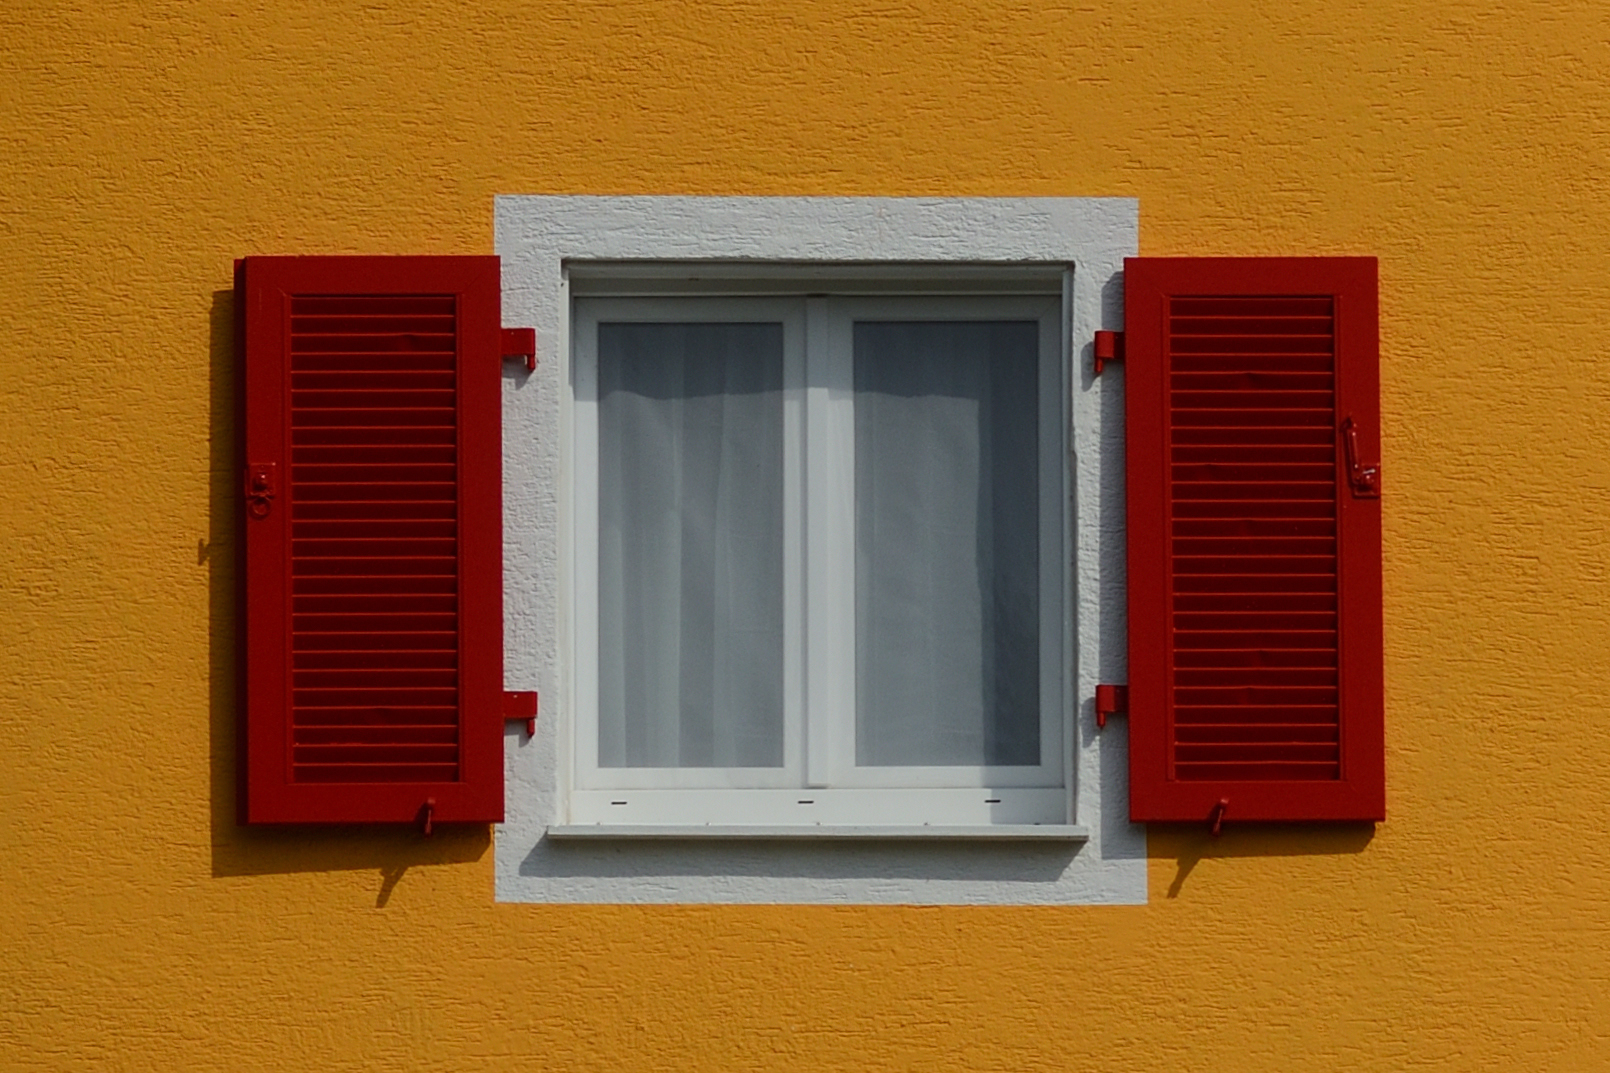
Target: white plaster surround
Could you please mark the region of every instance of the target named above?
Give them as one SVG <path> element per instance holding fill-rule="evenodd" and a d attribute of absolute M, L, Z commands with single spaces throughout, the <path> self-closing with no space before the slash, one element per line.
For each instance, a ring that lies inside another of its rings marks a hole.
<path fill-rule="evenodd" d="M 1122 366 L 1093 379 L 1088 355 L 1096 328 L 1122 329 L 1122 258 L 1137 254 L 1138 204 L 1125 198 L 903 198 L 499 196 L 495 206 L 496 251 L 502 258 L 504 323 L 537 329 L 540 363 L 535 374 L 507 364 L 503 397 L 505 688 L 540 691 L 542 709 L 534 740 L 512 721 L 505 736 L 507 820 L 496 833 L 496 898 L 508 902 L 924 904 L 1134 904 L 1146 901 L 1145 831 L 1127 821 L 1127 724 L 1121 718 L 1096 731 L 1092 699 L 1097 682 L 1125 682 Z M 813 263 L 1006 264 L 1072 268 L 1064 297 L 1070 322 L 1073 456 L 1075 823 L 1088 829 L 1087 841 L 861 838 L 549 839 L 546 828 L 564 822 L 567 649 L 561 520 L 566 516 L 564 400 L 570 388 L 568 261 L 684 261 Z"/>

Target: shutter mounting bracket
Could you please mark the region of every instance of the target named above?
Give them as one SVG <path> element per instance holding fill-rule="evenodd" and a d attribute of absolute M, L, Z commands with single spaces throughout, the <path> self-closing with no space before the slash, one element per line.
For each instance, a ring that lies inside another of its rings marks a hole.
<path fill-rule="evenodd" d="M 1124 332 L 1099 330 L 1094 333 L 1093 354 L 1094 375 L 1101 375 L 1107 363 L 1123 361 L 1125 356 Z"/>
<path fill-rule="evenodd" d="M 1097 729 L 1104 729 L 1109 715 L 1118 714 L 1127 714 L 1128 704 L 1127 685 L 1111 685 L 1103 684 L 1096 687 L 1094 706 Z"/>
<path fill-rule="evenodd" d="M 531 328 L 503 328 L 501 332 L 501 355 L 504 360 L 523 360 L 528 373 L 534 372 L 537 365 L 536 331 Z"/>
<path fill-rule="evenodd" d="M 525 722 L 527 738 L 534 737 L 539 708 L 539 695 L 537 691 L 503 691 L 503 716 L 506 721 L 516 720 Z"/>

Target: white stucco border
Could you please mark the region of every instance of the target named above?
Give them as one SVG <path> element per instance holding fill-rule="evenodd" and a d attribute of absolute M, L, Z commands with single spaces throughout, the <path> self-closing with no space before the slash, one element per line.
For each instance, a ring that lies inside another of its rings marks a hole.
<path fill-rule="evenodd" d="M 495 833 L 496 898 L 507 902 L 929 904 L 1134 904 L 1146 902 L 1145 828 L 1127 823 L 1127 727 L 1121 718 L 1096 731 L 1092 699 L 1097 682 L 1125 682 L 1122 379 L 1110 372 L 1095 381 L 1090 372 L 1090 341 L 1096 328 L 1122 328 L 1122 258 L 1138 253 L 1138 203 L 1126 198 L 851 198 L 499 196 L 495 204 L 495 244 L 502 261 L 504 323 L 537 329 L 541 361 L 535 374 L 506 368 L 503 404 L 506 688 L 541 691 L 542 713 L 533 741 L 511 722 L 505 740 L 507 821 Z M 562 265 L 572 260 L 729 260 L 808 262 L 998 263 L 1072 266 L 1071 311 L 1075 533 L 1077 822 L 1090 830 L 1087 842 L 834 841 L 564 841 L 543 837 L 559 815 L 559 729 L 565 721 L 559 525 L 562 516 L 561 399 L 569 381 L 568 294 Z"/>

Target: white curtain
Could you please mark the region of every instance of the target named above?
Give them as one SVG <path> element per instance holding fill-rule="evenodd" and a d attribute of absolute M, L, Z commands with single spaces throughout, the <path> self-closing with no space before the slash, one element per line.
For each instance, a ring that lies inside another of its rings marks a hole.
<path fill-rule="evenodd" d="M 1038 326 L 1032 322 L 859 322 L 854 329 L 856 524 L 857 765 L 1032 765 L 1040 763 L 1038 503 Z"/>
<path fill-rule="evenodd" d="M 782 455 L 783 336 L 781 324 L 602 324 L 598 328 L 599 525 L 599 763 L 601 767 L 762 767 L 783 765 Z"/>

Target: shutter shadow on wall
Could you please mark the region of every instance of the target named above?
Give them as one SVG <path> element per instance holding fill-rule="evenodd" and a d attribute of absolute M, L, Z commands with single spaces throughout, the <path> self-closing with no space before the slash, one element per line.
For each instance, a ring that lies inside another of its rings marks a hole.
<path fill-rule="evenodd" d="M 1128 528 L 1131 820 L 1381 820 L 1384 816 L 1377 283 L 1374 258 L 1135 259 L 1125 266 L 1125 362 Z"/>
<path fill-rule="evenodd" d="M 501 560 L 500 273 L 496 257 L 249 257 L 238 263 L 236 280 L 243 358 L 243 498 L 242 823 L 499 822 L 503 817 Z"/>

